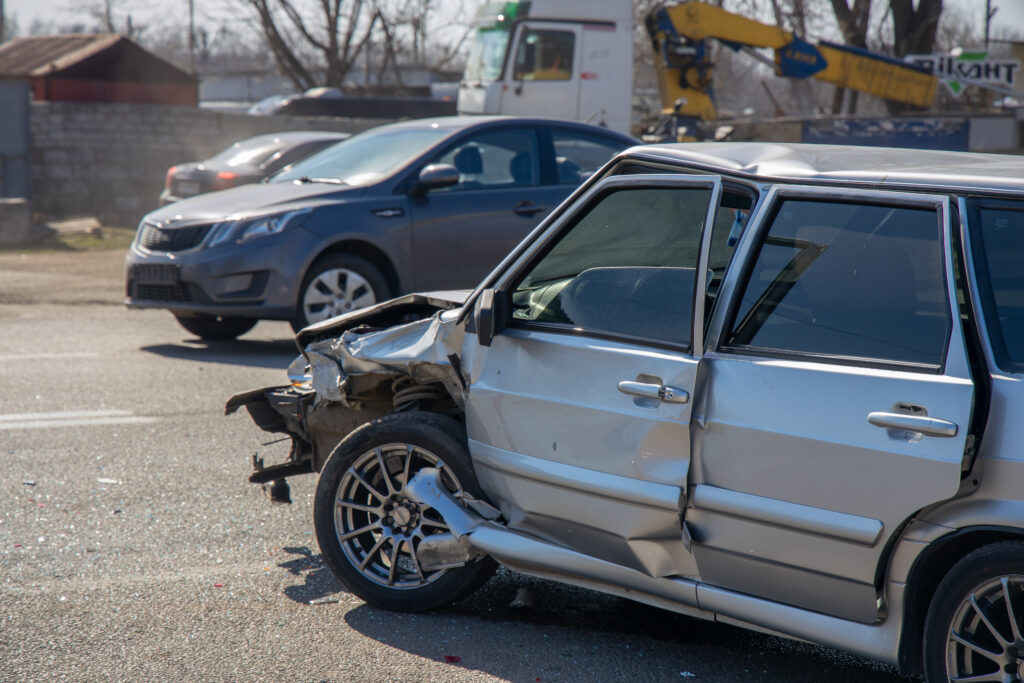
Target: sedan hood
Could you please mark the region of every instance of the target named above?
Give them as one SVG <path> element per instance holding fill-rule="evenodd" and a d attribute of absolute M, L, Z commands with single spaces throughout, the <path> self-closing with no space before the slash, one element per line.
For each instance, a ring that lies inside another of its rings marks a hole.
<path fill-rule="evenodd" d="M 228 218 L 243 218 L 268 214 L 300 207 L 313 203 L 322 203 L 328 199 L 332 200 L 357 196 L 365 191 L 365 187 L 353 187 L 323 183 L 278 182 L 247 185 L 222 191 L 198 195 L 163 207 L 148 214 L 144 220 L 159 226 L 178 227 L 224 220 Z"/>

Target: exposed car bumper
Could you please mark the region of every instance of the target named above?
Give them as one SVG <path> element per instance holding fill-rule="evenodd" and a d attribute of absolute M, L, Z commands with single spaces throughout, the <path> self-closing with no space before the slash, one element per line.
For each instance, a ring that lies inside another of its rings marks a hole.
<path fill-rule="evenodd" d="M 253 456 L 254 471 L 248 479 L 253 483 L 263 483 L 293 475 L 319 471 L 337 443 L 356 427 L 395 409 L 394 397 L 380 387 L 390 387 L 394 378 L 407 375 L 418 381 L 442 383 L 457 402 L 461 397 L 461 384 L 451 360 L 444 327 L 436 313 L 459 307 L 469 292 L 453 291 L 408 295 L 308 327 L 296 337 L 312 367 L 312 382 L 303 386 L 274 386 L 234 395 L 225 404 L 225 414 L 232 414 L 244 405 L 257 426 L 268 432 L 289 434 L 292 438 L 292 449 L 286 462 L 267 466 L 261 457 Z M 412 345 L 419 351 L 410 356 L 394 343 L 393 336 L 408 333 L 424 341 L 422 345 Z M 342 335 L 358 326 L 373 330 L 342 342 Z M 350 348 L 348 342 L 356 340 L 358 348 Z M 398 349 L 392 356 L 386 353 L 387 348 Z"/>
<path fill-rule="evenodd" d="M 241 245 L 209 249 L 198 248 L 177 252 L 148 251 L 133 243 L 126 258 L 126 305 L 133 308 L 163 308 L 178 314 L 201 314 L 287 320 L 294 316 L 296 281 L 301 275 L 306 254 L 315 253 L 320 239 L 299 227 L 276 235 Z"/>

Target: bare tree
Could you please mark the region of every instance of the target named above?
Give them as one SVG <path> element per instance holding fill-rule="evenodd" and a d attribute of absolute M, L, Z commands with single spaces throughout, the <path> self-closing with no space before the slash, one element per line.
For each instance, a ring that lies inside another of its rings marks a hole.
<path fill-rule="evenodd" d="M 261 33 L 282 72 L 302 90 L 321 85 L 342 87 L 345 78 L 351 70 L 373 34 L 381 17 L 375 0 L 318 0 L 314 3 L 300 5 L 294 0 L 238 0 L 249 9 L 257 21 Z"/>
<path fill-rule="evenodd" d="M 893 22 L 893 48 L 895 56 L 900 57 L 908 54 L 929 53 L 933 51 L 943 7 L 943 0 L 918 0 L 916 9 L 913 0 L 888 0 Z"/>

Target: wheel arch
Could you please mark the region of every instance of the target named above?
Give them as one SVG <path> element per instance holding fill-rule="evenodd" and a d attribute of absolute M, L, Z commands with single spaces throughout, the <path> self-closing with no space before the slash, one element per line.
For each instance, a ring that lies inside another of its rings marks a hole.
<path fill-rule="evenodd" d="M 923 674 L 923 632 L 929 605 L 937 587 L 956 562 L 974 550 L 997 542 L 1009 540 L 1024 540 L 1024 529 L 996 524 L 971 526 L 958 529 L 931 542 L 914 560 L 906 581 L 907 590 L 904 602 L 902 626 L 899 647 L 899 665 L 902 672 L 919 675 Z"/>
<path fill-rule="evenodd" d="M 390 298 L 400 295 L 404 289 L 400 277 L 391 257 L 381 248 L 371 242 L 361 239 L 346 238 L 329 244 L 308 261 L 302 272 L 299 282 L 303 281 L 310 270 L 318 261 L 336 254 L 350 254 L 364 259 L 380 271 L 388 285 Z M 293 304 L 297 308 L 302 294 L 300 288 L 296 288 Z"/>

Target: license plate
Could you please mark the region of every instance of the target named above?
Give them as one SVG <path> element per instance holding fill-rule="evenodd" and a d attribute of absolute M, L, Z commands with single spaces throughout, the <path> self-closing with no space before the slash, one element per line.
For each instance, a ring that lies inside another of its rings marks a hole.
<path fill-rule="evenodd" d="M 162 264 L 142 264 L 133 267 L 130 279 L 138 284 L 155 285 L 175 285 L 179 283 L 180 275 L 179 267 L 176 265 Z"/>
<path fill-rule="evenodd" d="M 178 181 L 175 186 L 177 195 L 182 196 L 189 196 L 198 194 L 200 190 L 200 186 L 199 182 L 193 181 Z"/>

